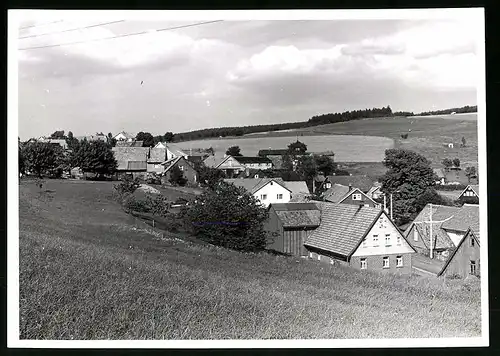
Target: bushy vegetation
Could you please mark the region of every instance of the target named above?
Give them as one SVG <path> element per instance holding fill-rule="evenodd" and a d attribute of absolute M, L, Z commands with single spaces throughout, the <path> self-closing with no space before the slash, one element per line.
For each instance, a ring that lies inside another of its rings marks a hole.
<path fill-rule="evenodd" d="M 438 184 L 433 187 L 437 190 L 448 191 L 460 190 L 464 190 L 467 186 L 468 185 L 458 184 L 450 184 L 446 185 Z"/>
<path fill-rule="evenodd" d="M 469 105 L 462 107 L 458 108 L 454 108 L 442 110 L 432 111 L 422 112 L 416 115 L 420 116 L 439 115 L 447 115 L 453 113 L 451 112 L 460 113 L 476 113 L 477 111 L 477 105 L 475 106 L 467 106 Z"/>
<path fill-rule="evenodd" d="M 175 165 L 169 170 L 170 178 L 169 176 L 169 181 L 172 185 L 177 186 L 185 186 L 188 180 L 185 178 L 183 173 L 177 165 Z"/>
<path fill-rule="evenodd" d="M 121 180 L 121 181 L 113 186 L 115 190 L 120 196 L 126 194 L 131 194 L 133 193 L 140 187 L 141 183 L 138 177 L 133 178 L 133 177 L 129 175 L 125 175 Z"/>
<path fill-rule="evenodd" d="M 29 142 L 23 146 L 23 147 L 19 152 L 23 165 L 23 169 L 36 175 L 39 177 L 49 174 L 53 170 L 57 168 L 58 164 L 58 157 L 61 157 L 62 153 L 62 147 L 48 143 L 34 141 L 36 142 Z"/>
<path fill-rule="evenodd" d="M 268 212 L 255 197 L 242 188 L 221 181 L 215 189 L 201 195 L 196 200 L 184 213 L 184 218 L 188 223 L 193 234 L 202 240 L 215 245 L 242 251 L 256 251 L 263 250 L 266 245 L 266 236 L 263 225 L 268 216 Z"/>
<path fill-rule="evenodd" d="M 169 207 L 170 203 L 166 197 L 161 194 L 147 194 L 145 199 L 141 199 L 136 196 L 132 194 L 127 194 L 124 198 L 122 202 L 122 206 L 128 213 L 135 212 L 149 213 L 155 216 L 165 217 L 169 215 Z"/>

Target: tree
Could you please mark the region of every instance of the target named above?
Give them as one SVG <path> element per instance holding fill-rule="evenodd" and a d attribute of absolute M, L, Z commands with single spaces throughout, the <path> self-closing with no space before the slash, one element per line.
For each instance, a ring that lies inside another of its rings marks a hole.
<path fill-rule="evenodd" d="M 72 132 L 70 130 L 66 138 L 66 142 L 69 150 L 73 150 L 76 149 L 79 143 L 79 140 L 74 137 Z"/>
<path fill-rule="evenodd" d="M 141 130 L 136 136 L 136 140 L 139 141 L 143 141 L 143 147 L 151 147 L 155 145 L 154 140 L 154 138 L 152 134 L 147 132 L 142 132 Z"/>
<path fill-rule="evenodd" d="M 84 139 L 73 154 L 73 163 L 75 166 L 79 166 L 83 173 L 90 172 L 101 176 L 105 174 L 111 174 L 115 172 L 117 165 L 117 163 L 110 145 L 102 141 L 96 141 L 90 142 Z"/>
<path fill-rule="evenodd" d="M 183 173 L 177 165 L 174 165 L 170 170 L 170 175 L 169 182 L 174 185 L 184 186 L 187 182 L 187 179 L 185 178 Z"/>
<path fill-rule="evenodd" d="M 322 172 L 325 176 L 331 175 L 335 170 L 337 167 L 332 158 L 328 156 L 314 156 L 314 157 L 318 172 Z"/>
<path fill-rule="evenodd" d="M 166 142 L 172 142 L 174 137 L 174 134 L 171 132 L 166 132 L 163 137 L 163 140 Z"/>
<path fill-rule="evenodd" d="M 385 174 L 381 179 L 382 185 L 381 190 L 388 196 L 393 193 L 393 214 L 397 224 L 403 224 L 409 221 L 416 216 L 421 209 L 416 203 L 419 196 L 428 191 L 430 195 L 435 184 L 434 173 L 428 160 L 424 157 L 412 151 L 403 149 L 389 149 L 385 151 L 384 165 L 388 168 Z"/>
<path fill-rule="evenodd" d="M 55 139 L 64 139 L 65 137 L 64 133 L 66 132 L 63 130 L 59 130 L 61 131 L 55 131 L 55 132 L 51 134 L 50 138 Z"/>
<path fill-rule="evenodd" d="M 202 162 L 196 163 L 194 167 L 197 173 L 199 182 L 210 189 L 214 189 L 218 184 L 225 176 L 224 171 L 210 167 L 205 166 Z"/>
<path fill-rule="evenodd" d="M 288 171 L 290 172 L 294 170 L 293 160 L 290 154 L 284 154 L 286 155 L 282 155 L 282 164 L 281 166 L 284 171 Z"/>
<path fill-rule="evenodd" d="M 442 163 L 445 168 L 445 169 L 449 169 L 453 164 L 452 160 L 448 158 L 446 158 L 442 160 Z"/>
<path fill-rule="evenodd" d="M 316 176 L 318 172 L 318 168 L 317 167 L 316 162 L 313 156 L 302 156 L 298 159 L 297 170 L 296 168 L 297 173 L 301 176 L 302 180 L 306 181 L 306 182 L 312 191 L 312 181 Z"/>
<path fill-rule="evenodd" d="M 454 158 L 456 159 L 453 159 L 453 166 L 457 168 L 461 167 L 460 166 L 460 160 L 458 158 Z"/>
<path fill-rule="evenodd" d="M 23 174 L 24 176 L 25 172 L 25 162 L 24 153 L 21 145 L 19 143 L 18 148 L 18 159 L 19 173 Z M 19 142 L 19 139 L 18 140 Z"/>
<path fill-rule="evenodd" d="M 184 214 L 185 221 L 195 236 L 209 243 L 227 248 L 243 251 L 259 251 L 264 249 L 266 245 L 266 233 L 264 229 L 264 224 L 268 217 L 267 209 L 252 195 L 244 189 L 221 181 L 215 189 L 207 192 L 198 197 L 194 203 Z"/>
<path fill-rule="evenodd" d="M 462 142 L 462 147 L 466 147 L 466 140 L 464 136 L 463 136 L 461 140 Z"/>
<path fill-rule="evenodd" d="M 111 132 L 109 132 L 106 138 L 107 138 L 107 142 L 111 147 L 115 147 L 116 145 L 117 140 L 114 138 Z"/>
<path fill-rule="evenodd" d="M 288 150 L 289 152 L 292 156 L 303 155 L 306 153 L 307 149 L 307 145 L 306 145 L 298 140 L 297 141 L 292 143 L 288 145 Z"/>
<path fill-rule="evenodd" d="M 49 143 L 39 142 L 36 141 L 27 143 L 22 150 L 22 155 L 24 158 L 24 165 L 26 170 L 34 173 L 41 178 L 43 174 L 57 166 L 56 157 L 56 145 L 54 145 Z"/>
<path fill-rule="evenodd" d="M 228 148 L 226 152 L 227 155 L 236 156 L 242 156 L 241 151 L 239 146 L 232 146 Z"/>
<path fill-rule="evenodd" d="M 476 177 L 477 173 L 476 172 L 476 168 L 473 166 L 469 166 L 465 168 L 465 173 L 468 178 L 469 184 L 471 179 L 471 178 Z"/>

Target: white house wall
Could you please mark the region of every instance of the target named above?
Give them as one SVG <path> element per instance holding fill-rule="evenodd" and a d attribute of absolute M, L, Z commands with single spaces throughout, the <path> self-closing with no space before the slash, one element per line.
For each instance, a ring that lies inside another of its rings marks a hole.
<path fill-rule="evenodd" d="M 458 246 L 458 245 L 462 239 L 464 237 L 465 233 L 455 231 L 445 230 L 447 234 L 455 245 L 455 247 Z"/>
<path fill-rule="evenodd" d="M 245 168 L 246 167 L 242 165 L 236 160 L 232 157 L 230 157 L 223 163 L 217 168 L 222 170 L 227 169 L 237 169 L 244 170 Z"/>
<path fill-rule="evenodd" d="M 270 182 L 259 190 L 253 195 L 258 199 L 262 201 L 260 202 L 266 206 L 270 204 L 279 203 L 288 203 L 291 198 L 291 192 L 286 189 L 280 185 L 275 182 Z M 265 194 L 268 197 L 264 200 L 261 200 L 261 195 Z M 276 195 L 281 194 L 283 195 L 283 199 L 278 199 Z"/>
<path fill-rule="evenodd" d="M 397 229 L 383 213 L 365 238 L 366 242 L 365 247 L 362 243 L 352 256 L 366 256 L 379 255 L 402 254 L 415 252 L 402 236 Z M 385 238 L 388 233 L 390 236 L 390 246 L 386 246 Z M 374 235 L 378 235 L 378 246 L 374 246 Z M 398 244 L 397 237 L 400 236 L 400 243 Z"/>
<path fill-rule="evenodd" d="M 272 163 L 248 163 L 243 165 L 247 168 L 258 169 L 263 169 L 263 170 L 267 169 L 271 169 L 272 167 Z"/>

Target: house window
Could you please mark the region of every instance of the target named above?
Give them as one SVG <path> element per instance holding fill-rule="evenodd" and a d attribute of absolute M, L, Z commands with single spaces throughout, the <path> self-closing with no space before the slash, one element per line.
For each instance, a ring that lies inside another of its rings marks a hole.
<path fill-rule="evenodd" d="M 184 171 L 184 166 L 180 165 L 179 168 L 181 171 Z"/>
<path fill-rule="evenodd" d="M 470 240 L 470 246 L 473 247 L 475 246 L 475 242 L 473 237 L 471 237 Z"/>
<path fill-rule="evenodd" d="M 476 261 L 471 260 L 470 263 L 470 274 L 475 275 L 476 275 Z"/>
<path fill-rule="evenodd" d="M 325 186 L 327 189 L 331 188 L 331 183 L 329 182 L 328 181 L 325 185 Z"/>
<path fill-rule="evenodd" d="M 267 198 L 267 194 L 262 194 L 260 197 L 261 200 L 266 200 Z"/>
<path fill-rule="evenodd" d="M 386 234 L 385 237 L 385 245 L 387 246 L 391 246 L 391 241 L 390 234 Z"/>
<path fill-rule="evenodd" d="M 361 199 L 361 194 L 353 194 L 352 196 L 352 200 L 356 200 L 360 201 Z"/>
<path fill-rule="evenodd" d="M 277 199 L 280 199 L 278 200 L 283 199 L 283 194 L 277 194 Z"/>
<path fill-rule="evenodd" d="M 367 269 L 367 263 L 366 258 L 361 258 L 360 261 L 360 268 L 363 269 Z"/>
<path fill-rule="evenodd" d="M 313 258 L 313 253 L 311 252 L 309 252 L 309 258 Z"/>
<path fill-rule="evenodd" d="M 401 236 L 398 235 L 397 238 L 397 244 L 398 246 L 401 245 Z"/>
<path fill-rule="evenodd" d="M 273 182 L 270 182 L 270 185 L 273 185 Z"/>
<path fill-rule="evenodd" d="M 383 268 L 389 268 L 390 264 L 389 266 L 389 257 L 383 257 Z"/>
<path fill-rule="evenodd" d="M 413 229 L 414 235 L 413 233 L 414 237 L 414 241 L 418 241 L 418 233 L 416 228 L 414 226 L 414 231 Z"/>
<path fill-rule="evenodd" d="M 321 259 L 321 255 L 318 254 L 317 257 L 319 262 Z"/>
<path fill-rule="evenodd" d="M 257 179 L 258 177 L 259 179 L 259 175 L 257 174 L 253 177 Z"/>
<path fill-rule="evenodd" d="M 378 235 L 373 235 L 373 246 L 375 247 L 379 246 L 378 241 Z"/>
<path fill-rule="evenodd" d="M 397 256 L 396 259 L 396 267 L 403 267 L 403 260 L 402 256 Z"/>
<path fill-rule="evenodd" d="M 334 263 L 334 259 L 332 258 L 330 258 L 330 264 L 333 265 Z"/>

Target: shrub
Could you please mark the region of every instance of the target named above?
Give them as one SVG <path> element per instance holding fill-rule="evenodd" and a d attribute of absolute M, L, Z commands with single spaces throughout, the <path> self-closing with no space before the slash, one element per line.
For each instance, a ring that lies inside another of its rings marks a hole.
<path fill-rule="evenodd" d="M 460 190 L 464 190 L 467 186 L 468 185 L 458 184 L 456 185 L 436 185 L 433 187 L 437 190 L 447 191 Z"/>
<path fill-rule="evenodd" d="M 166 197 L 161 194 L 155 194 L 154 196 L 148 195 L 146 198 L 146 205 L 149 209 L 148 213 L 149 212 L 155 215 L 165 217 L 169 215 L 168 207 L 169 209 L 169 203 Z"/>
<path fill-rule="evenodd" d="M 122 205 L 125 210 L 125 211 L 130 212 L 129 213 L 133 211 L 142 212 L 150 212 L 151 208 L 147 201 L 142 200 L 138 199 L 133 195 L 131 194 L 127 194 L 122 201 Z"/>
<path fill-rule="evenodd" d="M 195 200 L 189 208 L 184 210 L 179 214 L 195 236 L 209 243 L 216 245 L 241 251 L 256 251 L 263 250 L 266 245 L 266 235 L 263 225 L 268 217 L 268 211 L 260 204 L 256 198 L 243 189 L 227 183 L 221 182 L 213 191 L 211 190 L 203 194 Z"/>
<path fill-rule="evenodd" d="M 406 139 L 408 138 L 408 133 L 404 133 L 406 134 L 402 134 L 401 137 L 401 138 Z"/>
<path fill-rule="evenodd" d="M 117 193 L 121 196 L 127 193 L 131 194 L 135 192 L 139 187 L 141 183 L 137 177 L 135 179 L 128 175 L 126 175 L 120 182 L 120 183 L 114 185 L 114 188 Z"/>
<path fill-rule="evenodd" d="M 153 173 L 148 173 L 146 179 L 146 183 L 149 184 L 157 185 L 161 185 L 161 180 L 159 176 L 157 174 Z"/>

